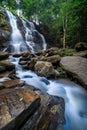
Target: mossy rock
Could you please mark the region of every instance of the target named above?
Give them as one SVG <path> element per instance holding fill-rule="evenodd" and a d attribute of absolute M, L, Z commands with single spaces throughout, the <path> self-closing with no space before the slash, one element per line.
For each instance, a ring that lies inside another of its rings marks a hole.
<path fill-rule="evenodd" d="M 11 27 L 7 19 L 7 16 L 5 10 L 2 8 L 0 8 L 0 29 L 8 31 L 11 31 Z"/>

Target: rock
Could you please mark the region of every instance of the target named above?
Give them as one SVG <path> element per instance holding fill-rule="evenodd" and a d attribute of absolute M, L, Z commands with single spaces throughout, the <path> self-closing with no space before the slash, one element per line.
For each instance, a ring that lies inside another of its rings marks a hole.
<path fill-rule="evenodd" d="M 59 125 L 64 123 L 64 100 L 62 98 L 50 96 L 49 95 L 40 93 L 41 102 L 40 105 L 39 109 L 37 110 L 36 111 L 28 120 L 21 129 L 22 130 L 56 130 L 56 127 L 60 126 Z"/>
<path fill-rule="evenodd" d="M 33 70 L 34 70 L 34 67 L 36 63 L 38 60 L 37 58 L 32 58 L 28 63 L 27 67 L 28 65 L 28 69 Z"/>
<path fill-rule="evenodd" d="M 78 51 L 82 51 L 87 50 L 87 43 L 81 42 L 80 42 L 75 45 L 75 49 Z"/>
<path fill-rule="evenodd" d="M 0 9 L 0 43 L 1 47 L 3 47 L 4 44 L 7 40 L 8 42 L 11 34 L 11 27 L 7 19 L 5 9 L 1 8 Z M 2 44 L 3 45 L 1 45 L 1 44 Z M 1 48 L 0 47 L 0 49 L 1 49 Z"/>
<path fill-rule="evenodd" d="M 37 52 L 36 51 L 35 55 L 40 56 L 45 56 L 46 54 L 46 50 L 41 50 Z"/>
<path fill-rule="evenodd" d="M 27 57 L 31 55 L 32 54 L 28 51 L 25 51 L 22 55 L 23 57 Z"/>
<path fill-rule="evenodd" d="M 17 58 L 22 56 L 22 54 L 14 54 L 11 56 L 16 57 L 17 57 Z"/>
<path fill-rule="evenodd" d="M 5 89 L 0 91 L 0 129 L 3 130 L 18 130 L 21 125 L 24 124 L 24 123 L 28 117 L 29 117 L 36 111 L 40 104 L 40 98 L 38 94 L 37 94 L 31 89 L 27 86 L 23 86 L 25 87 L 14 89 Z"/>
<path fill-rule="evenodd" d="M 26 65 L 27 63 L 27 61 L 21 61 L 23 60 L 19 61 L 19 64 L 22 65 Z"/>
<path fill-rule="evenodd" d="M 35 71 L 38 75 L 47 77 L 48 78 L 55 78 L 59 76 L 59 74 L 55 69 L 54 71 L 53 65 L 49 62 L 41 61 L 37 61 L 37 62 L 34 67 L 35 67 Z"/>
<path fill-rule="evenodd" d="M 87 59 L 85 58 L 84 58 L 77 56 L 65 56 L 67 57 L 63 57 L 61 60 L 60 64 L 64 70 L 65 70 L 70 73 L 73 77 L 79 81 L 79 83 L 80 83 L 85 87 L 87 88 Z"/>
<path fill-rule="evenodd" d="M 58 48 L 54 47 L 51 48 L 46 50 L 41 50 L 35 53 L 37 56 L 51 56 L 59 54 L 58 53 Z"/>
<path fill-rule="evenodd" d="M 46 56 L 49 56 L 58 55 L 58 48 L 57 47 L 53 47 L 47 50 L 46 51 Z"/>
<path fill-rule="evenodd" d="M 3 60 L 9 57 L 9 53 L 7 52 L 0 52 L 0 60 Z"/>
<path fill-rule="evenodd" d="M 50 62 L 54 65 L 56 66 L 57 65 L 58 66 L 59 61 L 60 63 L 61 57 L 58 55 L 55 55 L 47 57 L 42 57 L 41 60 L 44 61 Z"/>
<path fill-rule="evenodd" d="M 11 32 L 4 30 L 0 30 L 0 41 L 3 42 L 8 41 L 10 36 Z"/>
<path fill-rule="evenodd" d="M 4 66 L 0 66 L 0 72 L 4 72 L 6 70 Z"/>
<path fill-rule="evenodd" d="M 0 61 L 0 66 L 4 66 L 7 71 L 10 71 L 15 69 L 15 65 L 9 61 L 7 60 L 2 60 L 4 61 Z"/>
<path fill-rule="evenodd" d="M 86 58 L 87 58 L 87 51 L 81 51 L 73 55 L 76 56 L 80 56 Z"/>
<path fill-rule="evenodd" d="M 4 83 L 0 83 L 0 90 L 5 88 L 6 87 L 2 84 Z"/>
<path fill-rule="evenodd" d="M 9 77 L 9 75 L 11 75 L 15 73 L 15 71 L 6 71 L 1 73 L 0 74 L 0 78 L 5 77 Z"/>
<path fill-rule="evenodd" d="M 3 84 L 5 87 L 6 88 L 7 88 L 20 87 L 24 85 L 24 81 L 22 81 L 18 79 L 16 79 L 12 80 L 4 81 Z"/>

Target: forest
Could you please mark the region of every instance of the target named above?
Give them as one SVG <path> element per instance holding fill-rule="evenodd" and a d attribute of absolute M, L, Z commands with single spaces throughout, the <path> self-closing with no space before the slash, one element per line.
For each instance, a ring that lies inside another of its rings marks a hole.
<path fill-rule="evenodd" d="M 7 8 L 14 13 L 16 13 L 17 8 L 18 9 L 22 10 L 22 15 L 20 16 L 28 19 L 40 25 L 38 26 L 41 27 L 43 33 L 47 39 L 47 42 L 51 44 L 57 45 L 64 48 L 67 47 L 74 47 L 77 42 L 87 42 L 87 0 L 11 0 L 13 1 L 5 0 L 0 0 L 0 6 Z M 17 1 L 19 2 L 16 2 Z"/>

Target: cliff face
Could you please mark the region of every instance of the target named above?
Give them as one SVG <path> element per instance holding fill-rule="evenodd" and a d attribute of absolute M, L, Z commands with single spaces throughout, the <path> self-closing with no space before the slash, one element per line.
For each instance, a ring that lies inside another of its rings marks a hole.
<path fill-rule="evenodd" d="M 6 9 L 0 8 L 0 50 L 2 50 L 6 45 L 7 47 L 6 42 L 9 41 L 10 36 L 11 32 L 11 27 L 8 21 L 7 16 L 5 10 Z"/>

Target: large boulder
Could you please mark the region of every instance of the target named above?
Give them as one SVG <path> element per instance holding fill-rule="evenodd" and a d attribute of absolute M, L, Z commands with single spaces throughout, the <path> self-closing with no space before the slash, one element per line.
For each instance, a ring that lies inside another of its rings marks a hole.
<path fill-rule="evenodd" d="M 75 45 L 75 49 L 78 51 L 82 51 L 87 50 L 87 43 L 81 42 L 80 42 Z"/>
<path fill-rule="evenodd" d="M 35 65 L 35 71 L 38 75 L 47 77 L 48 78 L 55 78 L 59 76 L 59 72 L 55 70 L 54 69 L 53 65 L 49 62 L 43 61 L 37 61 L 37 63 Z"/>
<path fill-rule="evenodd" d="M 65 71 L 66 69 L 66 71 L 70 73 L 68 74 L 70 74 L 76 79 L 85 87 L 87 88 L 87 59 L 85 58 L 84 58 L 77 56 L 67 56 L 62 58 L 61 57 L 61 61 L 60 64 Z"/>

